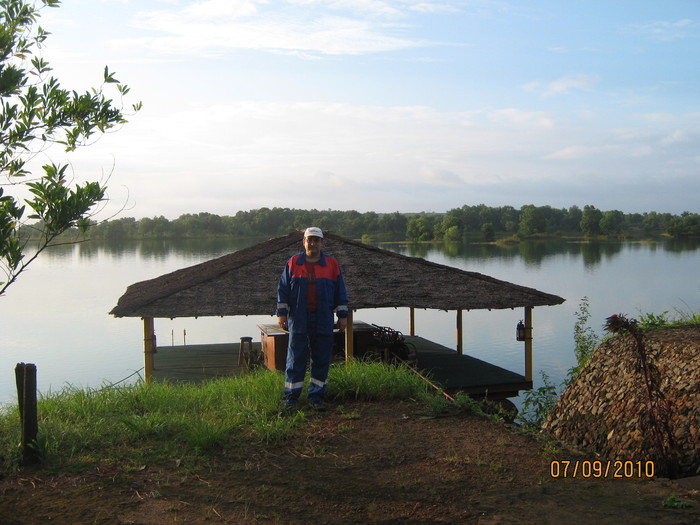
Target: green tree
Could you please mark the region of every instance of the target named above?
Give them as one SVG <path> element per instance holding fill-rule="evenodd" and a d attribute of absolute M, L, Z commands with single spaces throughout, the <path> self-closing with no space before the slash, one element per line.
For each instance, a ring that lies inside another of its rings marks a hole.
<path fill-rule="evenodd" d="M 75 225 L 84 232 L 90 224 L 89 215 L 91 209 L 104 198 L 106 186 L 99 182 L 87 182 L 81 185 L 69 180 L 66 165 L 47 164 L 42 167 L 43 173 L 30 173 L 27 162 L 53 144 L 59 144 L 68 152 L 87 144 L 90 139 L 126 122 L 122 109 L 106 96 L 107 87 L 114 87 L 120 99 L 129 91 L 127 86 L 119 82 L 105 66 L 101 87 L 82 93 L 63 89 L 58 80 L 52 76 L 49 64 L 38 54 L 49 34 L 36 24 L 42 8 L 59 6 L 59 0 L 43 0 L 32 2 L 24 0 L 0 0 L 0 171 L 7 184 L 0 188 L 0 264 L 5 274 L 5 281 L 0 282 L 0 296 L 44 250 L 57 242 L 56 237 Z M 30 248 L 28 236 L 21 234 L 21 228 L 30 220 L 35 221 L 30 225 L 37 245 Z M 30 199 L 23 199 L 17 195 L 31 193 Z M 141 107 L 138 103 L 133 108 L 135 113 Z M 31 213 L 24 216 L 28 205 Z"/>
<path fill-rule="evenodd" d="M 681 217 L 677 217 L 671 220 L 667 228 L 667 232 L 674 237 L 695 237 L 700 236 L 700 215 L 691 213 L 686 211 L 682 213 Z"/>
<path fill-rule="evenodd" d="M 482 224 L 481 231 L 485 241 L 490 242 L 494 241 L 496 237 L 495 234 L 495 230 L 493 224 L 489 222 Z"/>
<path fill-rule="evenodd" d="M 381 216 L 379 220 L 379 227 L 392 234 L 397 235 L 401 234 L 405 235 L 406 233 L 407 224 L 408 220 L 406 216 L 397 211 L 395 212 L 386 214 Z"/>
<path fill-rule="evenodd" d="M 444 218 L 435 225 L 435 239 L 456 240 L 460 235 L 458 221 L 454 214 L 448 213 Z M 451 237 L 450 239 L 447 238 L 448 232 Z"/>
<path fill-rule="evenodd" d="M 444 240 L 448 242 L 457 242 L 461 240 L 461 235 L 458 226 L 454 225 L 446 230 L 443 236 Z"/>
<path fill-rule="evenodd" d="M 602 212 L 590 204 L 584 207 L 580 224 L 581 230 L 585 235 L 596 235 L 600 233 L 600 222 L 602 218 Z"/>
<path fill-rule="evenodd" d="M 573 204 L 566 212 L 562 225 L 563 229 L 568 232 L 576 232 L 580 231 L 581 224 L 581 220 L 583 216 L 582 210 L 577 206 Z"/>
<path fill-rule="evenodd" d="M 522 206 L 519 231 L 522 235 L 530 235 L 544 232 L 546 229 L 546 218 L 542 208 L 531 205 Z"/>
<path fill-rule="evenodd" d="M 509 232 L 513 232 L 517 229 L 517 225 L 519 221 L 519 211 L 511 206 L 504 206 L 499 208 L 499 221 L 493 225 L 498 230 Z"/>
<path fill-rule="evenodd" d="M 642 227 L 645 233 L 651 233 L 661 229 L 661 215 L 654 211 L 653 212 L 645 213 L 642 220 Z"/>
<path fill-rule="evenodd" d="M 623 212 L 615 210 L 605 212 L 599 222 L 600 230 L 604 235 L 617 235 L 622 233 L 625 220 Z"/>
<path fill-rule="evenodd" d="M 434 226 L 432 220 L 424 215 L 419 215 L 421 216 L 414 217 L 409 220 L 407 226 L 407 239 L 413 241 L 425 241 L 433 239 L 433 230 Z"/>

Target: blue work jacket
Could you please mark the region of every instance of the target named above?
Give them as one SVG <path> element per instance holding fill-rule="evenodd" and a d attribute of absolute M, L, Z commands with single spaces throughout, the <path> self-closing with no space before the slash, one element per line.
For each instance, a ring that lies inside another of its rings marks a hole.
<path fill-rule="evenodd" d="M 340 319 L 348 316 L 348 300 L 344 280 L 337 260 L 331 256 L 321 252 L 320 260 L 315 264 L 315 279 L 317 291 L 316 324 L 316 334 L 332 334 L 334 325 L 334 312 Z M 308 317 L 307 300 L 308 274 L 306 266 L 306 254 L 303 252 L 292 256 L 283 270 L 278 287 L 276 316 L 287 316 L 289 332 L 297 333 L 308 333 L 307 322 Z"/>

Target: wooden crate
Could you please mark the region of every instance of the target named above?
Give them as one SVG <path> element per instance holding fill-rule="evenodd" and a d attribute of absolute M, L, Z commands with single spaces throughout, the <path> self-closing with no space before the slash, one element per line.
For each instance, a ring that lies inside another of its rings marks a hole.
<path fill-rule="evenodd" d="M 286 360 L 288 341 L 289 337 L 288 333 L 280 329 L 277 325 L 271 324 L 258 325 L 261 331 L 262 353 L 263 351 L 265 365 L 271 370 L 279 370 L 284 371 L 286 367 Z"/>

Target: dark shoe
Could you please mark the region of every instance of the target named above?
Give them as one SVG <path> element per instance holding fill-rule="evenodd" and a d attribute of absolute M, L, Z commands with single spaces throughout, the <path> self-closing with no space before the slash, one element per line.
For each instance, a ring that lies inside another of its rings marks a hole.
<path fill-rule="evenodd" d="M 328 407 L 324 400 L 318 400 L 320 401 L 310 402 L 308 406 L 313 410 L 317 412 L 326 412 L 328 409 Z"/>
<path fill-rule="evenodd" d="M 297 413 L 299 409 L 299 407 L 297 403 L 291 404 L 283 403 L 281 409 L 282 413 L 288 415 L 292 415 Z"/>

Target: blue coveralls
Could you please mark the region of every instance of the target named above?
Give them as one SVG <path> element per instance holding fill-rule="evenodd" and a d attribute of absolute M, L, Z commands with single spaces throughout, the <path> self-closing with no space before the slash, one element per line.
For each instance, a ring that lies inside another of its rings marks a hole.
<path fill-rule="evenodd" d="M 319 260 L 315 267 L 315 280 L 317 292 L 317 304 L 315 312 L 307 309 L 307 293 L 309 277 L 306 265 L 306 254 L 302 252 L 292 257 L 286 265 L 279 282 L 278 289 L 276 316 L 287 316 L 290 335 L 288 343 L 283 402 L 288 405 L 297 405 L 304 384 L 307 362 L 310 357 L 311 367 L 311 374 L 307 397 L 310 403 L 322 401 L 325 397 L 328 372 L 332 357 L 334 314 L 341 318 L 348 317 L 348 299 L 343 277 L 336 259 L 322 252 Z"/>

